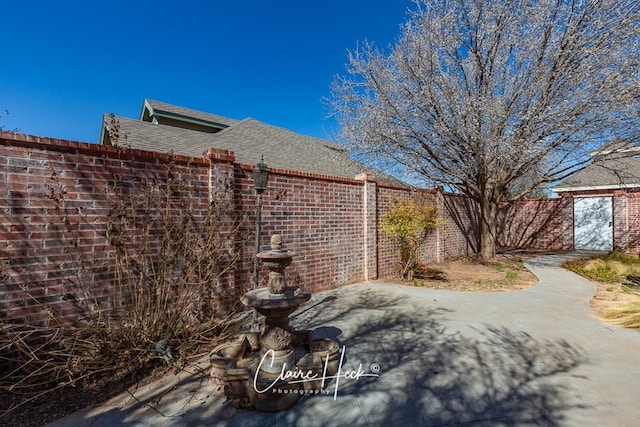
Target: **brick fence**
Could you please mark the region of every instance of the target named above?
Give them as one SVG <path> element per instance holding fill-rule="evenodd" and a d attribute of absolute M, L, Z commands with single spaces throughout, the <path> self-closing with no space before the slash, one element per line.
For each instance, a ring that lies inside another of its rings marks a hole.
<path fill-rule="evenodd" d="M 627 188 L 625 189 L 612 189 L 584 190 L 572 192 L 564 192 L 560 198 L 522 200 L 505 206 L 501 211 L 500 229 L 498 233 L 498 243 L 503 248 L 527 248 L 551 250 L 572 250 L 574 246 L 574 200 L 581 198 L 600 197 L 611 198 L 612 208 L 612 226 L 613 250 L 640 254 L 640 188 Z"/>
<path fill-rule="evenodd" d="M 573 214 L 571 198 L 552 198 L 550 199 L 532 199 L 522 200 L 505 206 L 500 212 L 500 229 L 498 233 L 498 245 L 503 248 L 529 248 L 559 250 L 570 249 L 573 245 Z"/>
<path fill-rule="evenodd" d="M 227 301 L 219 301 L 218 309 L 224 310 L 251 286 L 256 198 L 250 165 L 236 164 L 233 152 L 210 149 L 199 159 L 18 134 L 2 132 L 0 138 L 0 319 L 4 321 L 46 323 L 49 309 L 71 317 L 77 310 L 78 295 L 73 295 L 74 285 L 84 279 L 96 293 L 108 293 L 114 280 L 113 249 L 107 235 L 107 216 L 111 194 L 104 190 L 118 186 L 134 193 L 145 182 L 167 178 L 169 162 L 177 173 L 189 175 L 200 195 L 192 203 L 204 207 L 221 182 L 231 183 L 235 216 L 246 215 L 248 237 L 237 249 L 240 259 L 235 271 L 225 281 Z M 261 246 L 266 249 L 271 234 L 281 233 L 286 247 L 298 253 L 288 271 L 290 282 L 315 292 L 359 281 L 393 276 L 397 272 L 399 251 L 393 240 L 379 232 L 378 221 L 396 200 L 425 197 L 437 205 L 446 220 L 444 227 L 433 233 L 422 254 L 424 262 L 433 263 L 474 253 L 477 240 L 477 223 L 472 203 L 465 197 L 436 190 L 422 190 L 379 183 L 370 175 L 342 178 L 272 168 L 264 198 Z M 554 249 L 569 249 L 572 244 L 571 204 L 563 198 L 516 203 L 503 209 L 499 241 L 503 246 Z M 637 211 L 639 205 L 635 199 L 628 204 Z M 265 284 L 266 274 L 261 271 L 261 284 Z M 627 231 L 627 239 L 636 239 L 635 235 Z"/>
<path fill-rule="evenodd" d="M 232 183 L 235 214 L 247 216 L 247 224 L 254 224 L 256 199 L 250 165 L 237 164 L 232 152 L 211 149 L 199 159 L 4 132 L 0 136 L 0 313 L 3 321 L 47 322 L 47 310 L 55 310 L 58 315 L 72 316 L 79 311 L 74 305 L 81 299 L 75 294 L 79 281 L 86 281 L 94 293 L 107 295 L 114 279 L 113 249 L 107 235 L 107 216 L 111 194 L 106 189 L 117 186 L 133 193 L 146 182 L 165 179 L 170 161 L 176 173 L 189 174 L 202 195 L 194 203 L 204 206 L 217 185 L 225 179 Z M 398 251 L 393 241 L 378 232 L 377 222 L 394 200 L 414 197 L 418 190 L 407 187 L 396 187 L 376 182 L 373 176 L 363 175 L 349 179 L 272 168 L 267 190 L 264 194 L 261 245 L 266 248 L 271 234 L 282 233 L 286 247 L 298 253 L 288 270 L 290 281 L 313 292 L 324 290 L 359 281 L 391 276 L 397 271 Z M 425 250 L 425 261 L 432 262 L 468 254 L 471 250 L 465 237 L 451 217 L 447 215 L 447 226 L 435 234 Z M 249 287 L 253 266 L 253 226 L 248 226 L 249 237 L 238 249 L 241 258 L 236 270 L 226 281 L 228 301 L 220 301 L 220 309 L 225 308 Z M 458 197 L 435 191 L 421 191 L 435 202 L 444 205 L 444 200 Z M 261 271 L 261 285 L 266 281 L 266 273 Z"/>

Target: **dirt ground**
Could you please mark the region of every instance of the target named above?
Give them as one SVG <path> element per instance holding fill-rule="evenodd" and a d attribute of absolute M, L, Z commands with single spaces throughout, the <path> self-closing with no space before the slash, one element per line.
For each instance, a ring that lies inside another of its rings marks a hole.
<path fill-rule="evenodd" d="M 398 280 L 398 283 L 435 289 L 471 292 L 498 292 L 516 290 L 527 288 L 536 284 L 539 279 L 524 267 L 523 263 L 527 256 L 507 254 L 497 256 L 494 260 L 486 262 L 466 258 L 429 265 L 429 269 L 444 273 L 444 280 L 424 279 L 415 279 L 411 281 Z"/>
<path fill-rule="evenodd" d="M 8 395 L 0 390 L 0 426 L 7 427 L 39 427 L 79 410 L 97 404 L 128 390 L 148 383 L 163 376 L 168 370 L 159 369 L 146 377 L 124 378 L 120 381 L 104 386 L 94 384 L 83 387 L 67 387 L 42 396 L 29 399 L 25 396 L 21 398 L 15 395 Z M 18 409 L 7 412 L 4 412 L 20 404 Z"/>

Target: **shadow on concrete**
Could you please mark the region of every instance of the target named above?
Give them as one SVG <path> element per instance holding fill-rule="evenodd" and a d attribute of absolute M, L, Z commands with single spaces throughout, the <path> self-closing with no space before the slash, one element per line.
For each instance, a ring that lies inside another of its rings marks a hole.
<path fill-rule="evenodd" d="M 430 299 L 422 301 L 377 290 L 349 287 L 335 291 L 336 298 L 314 304 L 313 300 L 294 317 L 294 326 L 299 329 L 312 329 L 323 334 L 332 334 L 345 346 L 346 356 L 342 370 L 355 371 L 361 367 L 364 374 L 379 373 L 379 377 L 368 376 L 357 379 L 330 379 L 326 385 L 327 394 L 304 396 L 296 406 L 284 412 L 269 414 L 234 408 L 218 395 L 212 396 L 207 377 L 195 375 L 176 385 L 156 390 L 140 402 L 116 411 L 121 425 L 146 425 L 138 415 L 131 417 L 130 413 L 145 404 L 157 424 L 168 426 L 197 426 L 346 425 L 498 425 L 513 426 L 527 424 L 554 426 L 562 424 L 567 410 L 577 408 L 576 390 L 572 390 L 567 381 L 575 368 L 586 362 L 580 349 L 563 340 L 541 341 L 521 331 L 489 325 L 468 329 L 465 335 L 444 325 L 455 317 L 455 312 L 437 307 Z M 161 413 L 162 400 L 172 399 L 177 389 L 191 394 L 177 412 Z M 92 426 L 106 425 L 96 421 Z"/>
<path fill-rule="evenodd" d="M 540 341 L 523 332 L 485 325 L 471 337 L 466 337 L 457 332 L 448 331 L 442 322 L 455 313 L 435 307 L 423 307 L 406 297 L 389 298 L 383 292 L 358 295 L 358 301 L 351 310 L 327 316 L 326 322 L 340 324 L 341 320 L 360 312 L 364 314 L 346 340 L 347 353 L 353 362 L 345 365 L 353 369 L 356 362 L 368 367 L 370 362 L 380 364 L 380 378 L 342 382 L 335 401 L 334 424 L 358 424 L 363 421 L 355 414 L 349 419 L 338 408 L 341 400 L 354 396 L 368 425 L 399 425 L 407 423 L 433 425 L 479 422 L 496 422 L 502 425 L 520 425 L 530 423 L 554 426 L 562 423 L 564 410 L 575 406 L 561 376 L 568 374 L 585 361 L 580 350 L 565 341 Z M 288 424 L 295 424 L 309 413 L 305 404 L 299 404 L 281 417 Z"/>
<path fill-rule="evenodd" d="M 570 251 L 564 252 L 560 251 L 547 253 L 546 255 L 538 256 L 530 259 L 525 262 L 525 265 L 536 267 L 561 267 L 564 262 L 574 260 L 593 257 L 606 254 L 608 252 L 604 251 L 581 250 L 579 251 Z"/>

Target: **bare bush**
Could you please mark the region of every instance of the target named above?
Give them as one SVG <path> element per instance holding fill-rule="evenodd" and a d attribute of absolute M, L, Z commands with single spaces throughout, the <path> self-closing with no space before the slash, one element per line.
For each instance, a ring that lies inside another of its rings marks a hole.
<path fill-rule="evenodd" d="M 74 254 L 75 260 L 67 264 L 75 271 L 67 272 L 65 295 L 76 309 L 72 320 L 57 304 L 41 304 L 49 317 L 46 322 L 19 325 L 0 321 L 0 389 L 15 398 L 0 416 L 0 420 L 25 404 L 62 389 L 101 386 L 142 375 L 160 364 L 181 368 L 191 359 L 202 356 L 207 348 L 228 337 L 234 327 L 230 321 L 237 295 L 243 289 L 235 289 L 232 275 L 244 239 L 243 216 L 234 210 L 231 181 L 222 179 L 208 197 L 201 193 L 209 191 L 188 166 L 177 167 L 171 160 L 165 170 L 136 184 L 114 181 L 103 191 L 108 213 L 101 225 L 111 260 L 103 269 L 111 280 L 110 286 L 97 286 L 92 279 L 95 275 L 90 256 L 76 250 L 83 223 L 67 201 L 64 189 L 53 172 L 49 185 L 51 202 L 54 206 L 51 222 L 56 223 L 65 245 L 60 252 Z M 31 288 L 23 287 L 26 297 L 30 297 Z"/>

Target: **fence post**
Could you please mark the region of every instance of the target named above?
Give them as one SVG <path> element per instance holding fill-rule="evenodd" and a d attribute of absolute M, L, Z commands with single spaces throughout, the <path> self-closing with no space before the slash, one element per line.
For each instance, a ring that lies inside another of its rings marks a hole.
<path fill-rule="evenodd" d="M 445 243 L 443 238 L 445 233 L 440 229 L 443 227 L 435 227 L 436 241 L 436 263 L 444 262 Z M 444 218 L 445 216 L 444 199 L 441 187 L 435 187 L 435 193 L 436 207 L 438 215 Z"/>
<path fill-rule="evenodd" d="M 562 211 L 562 250 L 570 250 L 574 248 L 574 223 L 573 200 L 573 196 L 567 193 L 562 194 L 562 203 L 561 207 Z"/>

